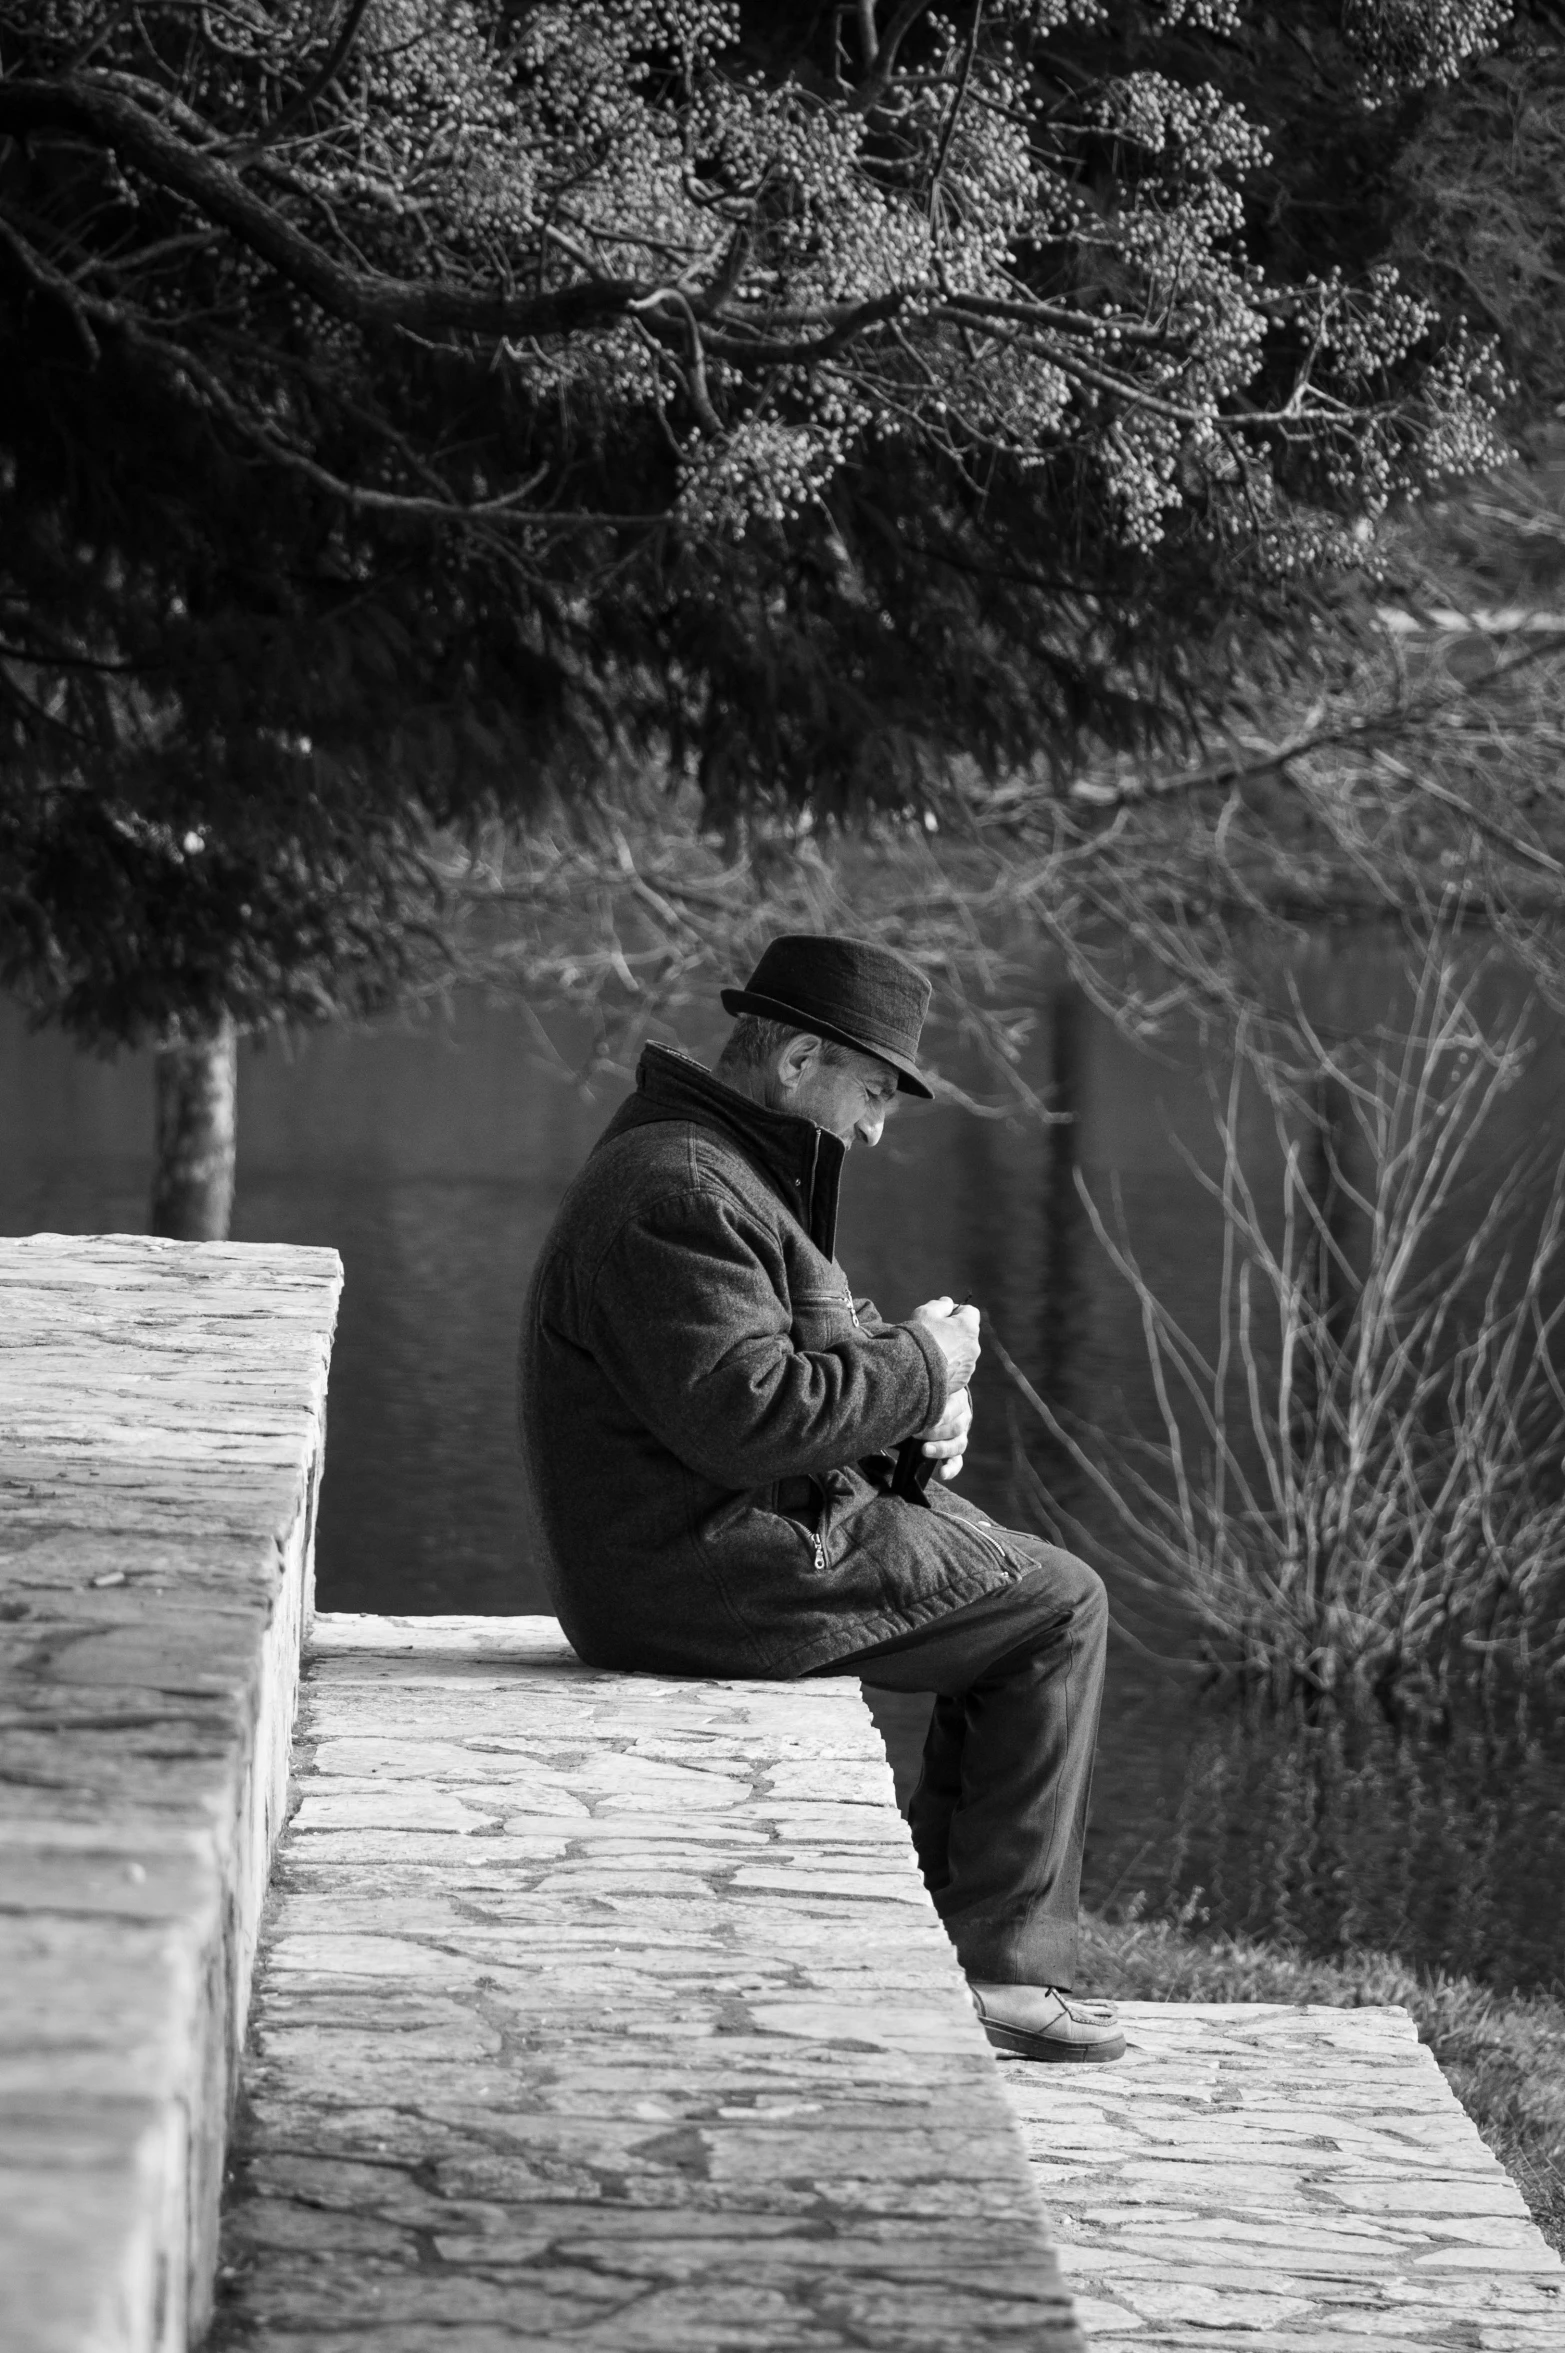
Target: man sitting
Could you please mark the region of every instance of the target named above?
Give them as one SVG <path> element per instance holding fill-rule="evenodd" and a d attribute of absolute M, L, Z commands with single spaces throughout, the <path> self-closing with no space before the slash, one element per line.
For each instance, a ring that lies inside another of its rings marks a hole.
<path fill-rule="evenodd" d="M 615 1116 L 566 1194 L 532 1279 L 521 1343 L 522 1444 L 548 1550 L 552 1599 L 569 1640 L 588 1665 L 678 1675 L 785 1677 L 851 1670 L 878 1686 L 937 1694 L 909 1823 L 926 1883 L 966 1973 L 991 2043 L 1036 2059 L 1114 2059 L 1124 2047 L 1111 2006 L 1068 1997 L 1076 1966 L 1079 1881 L 1103 1673 L 1107 1602 L 1093 1570 L 1036 1538 L 1001 1527 L 951 1492 L 972 1424 L 968 1385 L 979 1355 L 979 1313 L 937 1297 L 894 1325 L 854 1295 L 833 1253 L 840 1175 L 854 1140 L 874 1146 L 898 1092 L 929 1097 L 915 1057 L 931 990 L 922 973 L 889 950 L 850 940 L 793 934 L 770 944 L 746 989 L 721 993 L 736 1025 L 713 1072 L 657 1045 L 644 1050 L 634 1095 Z M 938 1472 L 925 1493 L 891 1493 L 895 1454 L 912 1437 Z"/>

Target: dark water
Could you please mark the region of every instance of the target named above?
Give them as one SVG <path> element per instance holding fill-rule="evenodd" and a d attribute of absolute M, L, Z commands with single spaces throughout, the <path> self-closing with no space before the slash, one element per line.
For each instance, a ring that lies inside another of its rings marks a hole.
<path fill-rule="evenodd" d="M 235 1239 L 334 1243 L 347 1264 L 319 1542 L 322 1606 L 374 1610 L 525 1611 L 543 1606 L 512 1432 L 512 1360 L 519 1303 L 552 1207 L 619 1095 L 612 1082 L 587 1101 L 542 1062 L 524 1009 L 473 1001 L 430 1023 L 322 1036 L 244 1058 Z M 1188 1909 L 1216 1924 L 1295 1933 L 1315 1945 L 1374 1944 L 1511 1985 L 1565 1977 L 1565 1747 L 1546 1711 L 1471 1725 L 1439 1744 L 1407 1745 L 1383 1730 L 1255 1722 L 1204 1693 L 1180 1615 L 1111 1570 L 1119 1622 L 1100 1756 L 1088 1880 L 1092 1900 Z M 1213 1326 L 1220 1223 L 1195 1171 L 1216 1166 L 1208 1072 L 1200 1056 L 1138 1052 L 1073 994 L 1041 983 L 1027 1075 L 1074 1114 L 1052 1129 L 904 1104 L 877 1152 L 852 1155 L 838 1249 L 856 1284 L 895 1317 L 941 1289 L 977 1298 L 1030 1378 L 1091 1422 L 1158 1431 L 1136 1302 L 1098 1250 L 1075 1193 L 1078 1169 L 1103 1201 L 1117 1188 L 1139 1258 L 1172 1312 L 1198 1337 Z M 144 1230 L 151 1131 L 147 1065 L 85 1059 L 0 1006 L 0 1232 Z M 1013 1438 L 1059 1475 L 1020 1424 L 996 1367 L 981 1367 L 968 1489 L 997 1515 L 1021 1519 Z M 1544 1030 L 1534 1065 L 1485 1138 L 1485 1165 L 1495 1170 L 1562 1130 L 1560 1039 Z M 1395 987 L 1390 951 L 1323 943 L 1305 959 L 1300 982 L 1324 1019 L 1389 1001 Z M 1245 1129 L 1246 1164 L 1259 1189 L 1281 1163 L 1268 1118 L 1254 1106 Z M 722 1030 L 692 1017 L 679 1042 L 709 1054 Z M 551 1018 L 550 1031 L 568 1060 L 585 1053 L 585 1035 Z M 944 1065 L 988 1093 L 981 1070 L 948 1046 Z M 1492 1014 L 1503 1017 L 1510 992 L 1496 979 Z"/>

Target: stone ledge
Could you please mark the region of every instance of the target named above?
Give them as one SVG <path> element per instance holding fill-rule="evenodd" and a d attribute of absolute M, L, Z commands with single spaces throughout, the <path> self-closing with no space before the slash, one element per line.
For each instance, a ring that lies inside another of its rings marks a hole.
<path fill-rule="evenodd" d="M 332 1251 L 43 1236 L 0 1242 L 0 2343 L 16 2353 L 180 2353 L 209 2310 L 223 2149 L 266 1873 L 283 1812 L 299 1640 L 310 1607 L 311 1551 L 329 1346 L 341 1276 Z"/>
<path fill-rule="evenodd" d="M 1516 2188 L 1456 2100 L 1405 2011 L 1395 2008 L 1125 2003 L 1128 2051 L 1120 2065 L 1070 2072 L 1003 2062 L 1001 2071 L 1061 2239 L 1061 2261 L 1097 2353 L 1265 2346 L 1279 2353 L 1334 2353 L 1345 2344 L 1372 2344 L 1379 2353 L 1542 2353 L 1565 2345 L 1565 2275 Z"/>
<path fill-rule="evenodd" d="M 1080 2343 L 1017 2133 L 951 1951 L 919 1881 L 880 1745 L 854 1681 L 692 1682 L 587 1671 L 547 1620 L 374 1620 L 318 1618 L 296 1744 L 299 1806 L 280 1851 L 266 1918 L 224 2244 L 225 2295 L 216 2342 L 260 2353 L 488 2353 L 503 2346 L 758 2353 L 873 2346 L 887 2353 L 1076 2353 Z"/>

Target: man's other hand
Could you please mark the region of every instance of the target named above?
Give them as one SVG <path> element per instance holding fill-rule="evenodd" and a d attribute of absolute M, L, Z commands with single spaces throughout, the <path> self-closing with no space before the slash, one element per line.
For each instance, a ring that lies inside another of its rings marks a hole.
<path fill-rule="evenodd" d="M 951 1482 L 960 1474 L 973 1416 L 970 1394 L 965 1388 L 952 1393 L 940 1418 L 923 1436 L 921 1452 L 936 1461 L 941 1480 Z"/>
<path fill-rule="evenodd" d="M 980 1321 L 979 1310 L 972 1306 L 957 1307 L 949 1296 L 943 1296 L 918 1306 L 911 1320 L 924 1326 L 936 1341 L 946 1360 L 949 1389 L 964 1389 L 970 1381 L 980 1353 L 979 1329 Z"/>

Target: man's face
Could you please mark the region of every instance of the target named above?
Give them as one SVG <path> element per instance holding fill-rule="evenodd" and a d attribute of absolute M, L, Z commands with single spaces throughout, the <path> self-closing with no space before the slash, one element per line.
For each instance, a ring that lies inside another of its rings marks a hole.
<path fill-rule="evenodd" d="M 777 1074 L 777 1108 L 811 1120 L 850 1148 L 856 1139 L 874 1147 L 897 1096 L 897 1074 L 890 1066 L 871 1056 L 843 1048 L 844 1060 L 825 1062 L 819 1040 L 801 1041 L 785 1052 Z"/>

